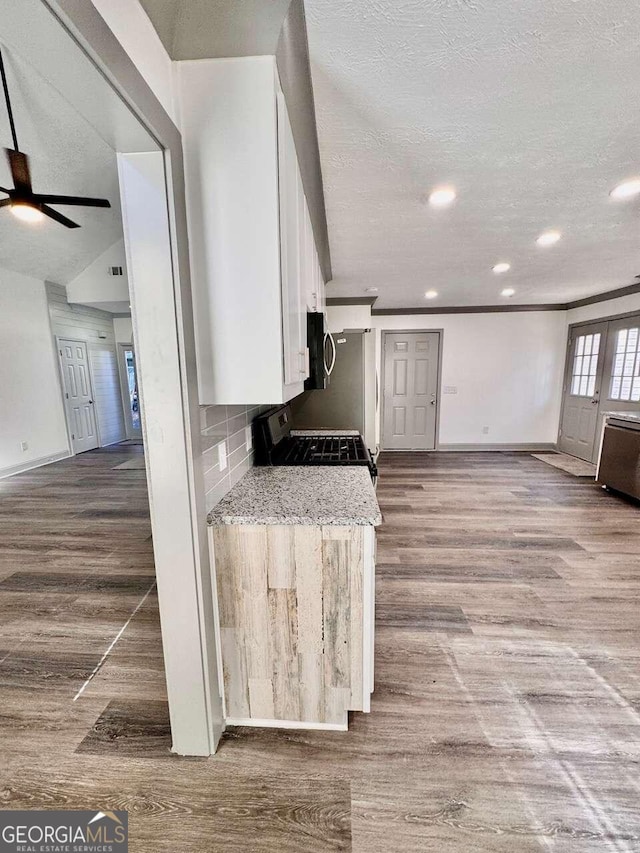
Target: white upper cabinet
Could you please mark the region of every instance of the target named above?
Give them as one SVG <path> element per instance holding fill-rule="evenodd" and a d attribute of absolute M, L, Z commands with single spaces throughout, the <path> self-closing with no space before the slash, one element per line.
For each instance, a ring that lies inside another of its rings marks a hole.
<path fill-rule="evenodd" d="M 302 284 L 305 260 L 300 235 L 303 214 L 299 205 L 299 197 L 302 192 L 294 141 L 283 94 L 277 93 L 279 177 L 280 234 L 282 313 L 284 374 L 284 386 L 290 386 L 306 378 L 306 317 L 303 302 Z"/>
<path fill-rule="evenodd" d="M 178 62 L 178 81 L 184 154 L 200 399 L 201 404 L 275 404 L 288 401 L 302 391 L 307 372 L 306 343 L 306 311 L 324 309 L 324 289 L 285 102 L 280 88 L 273 56 Z"/>

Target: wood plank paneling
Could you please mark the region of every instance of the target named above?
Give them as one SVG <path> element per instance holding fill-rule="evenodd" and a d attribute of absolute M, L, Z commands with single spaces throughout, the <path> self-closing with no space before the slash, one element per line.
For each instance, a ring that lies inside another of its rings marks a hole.
<path fill-rule="evenodd" d="M 222 638 L 224 685 L 228 717 L 237 720 L 253 719 L 345 725 L 348 709 L 363 709 L 363 564 L 363 527 L 321 527 L 290 525 L 223 525 L 212 528 Z"/>

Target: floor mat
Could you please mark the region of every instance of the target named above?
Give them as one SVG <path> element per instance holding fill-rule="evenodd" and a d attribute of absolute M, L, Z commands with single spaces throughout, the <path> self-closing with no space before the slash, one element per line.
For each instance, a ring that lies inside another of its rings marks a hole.
<path fill-rule="evenodd" d="M 569 455 L 562 453 L 533 453 L 533 457 L 550 465 L 578 477 L 588 477 L 595 478 L 596 472 L 596 465 Z"/>

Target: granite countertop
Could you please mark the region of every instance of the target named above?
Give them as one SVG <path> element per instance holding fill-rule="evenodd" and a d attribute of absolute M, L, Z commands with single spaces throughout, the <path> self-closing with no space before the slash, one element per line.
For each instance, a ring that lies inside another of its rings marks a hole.
<path fill-rule="evenodd" d="M 630 422 L 631 423 L 640 423 L 640 413 L 630 412 L 606 412 L 605 415 L 607 418 Z"/>
<path fill-rule="evenodd" d="M 237 524 L 254 525 L 347 525 L 375 526 L 381 523 L 382 518 L 369 472 L 367 466 L 279 466 L 279 467 L 253 467 L 212 510 L 206 519 L 209 525 Z"/>
<path fill-rule="evenodd" d="M 361 434 L 356 430 L 343 430 L 321 429 L 315 429 L 311 430 L 303 429 L 298 430 L 292 429 L 290 433 L 293 436 L 325 436 L 329 437 L 352 436 L 358 436 Z"/>

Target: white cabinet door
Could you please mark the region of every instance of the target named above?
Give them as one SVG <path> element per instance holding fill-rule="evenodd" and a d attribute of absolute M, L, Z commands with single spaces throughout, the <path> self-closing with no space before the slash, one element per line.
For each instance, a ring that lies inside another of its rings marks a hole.
<path fill-rule="evenodd" d="M 303 263 L 299 235 L 302 225 L 300 221 L 299 188 L 300 181 L 294 141 L 283 94 L 279 92 L 277 96 L 278 124 L 278 152 L 279 174 L 282 310 L 284 384 L 288 385 L 300 382 L 306 376 L 305 349 L 303 342 L 301 275 Z"/>

